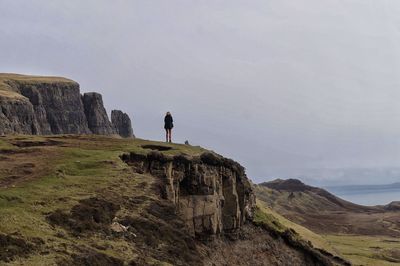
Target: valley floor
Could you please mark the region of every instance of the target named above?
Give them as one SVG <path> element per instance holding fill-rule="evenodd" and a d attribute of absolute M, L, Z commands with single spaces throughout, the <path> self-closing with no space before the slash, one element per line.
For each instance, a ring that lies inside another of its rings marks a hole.
<path fill-rule="evenodd" d="M 400 266 L 400 238 L 393 238 L 382 236 L 371 236 L 349 235 L 323 235 L 322 237 L 344 257 L 350 261 L 355 265 L 382 266 Z"/>
<path fill-rule="evenodd" d="M 258 205 L 278 219 L 280 223 L 292 228 L 304 238 L 312 242 L 315 247 L 323 249 L 348 260 L 354 265 L 383 266 L 400 266 L 400 212 L 395 210 L 386 210 L 381 207 L 366 207 L 352 204 L 333 197 L 322 191 L 302 185 L 296 184 L 296 191 L 279 190 L 271 189 L 260 185 L 256 186 L 256 194 L 258 198 Z M 287 187 L 288 190 L 294 190 L 294 188 Z"/>

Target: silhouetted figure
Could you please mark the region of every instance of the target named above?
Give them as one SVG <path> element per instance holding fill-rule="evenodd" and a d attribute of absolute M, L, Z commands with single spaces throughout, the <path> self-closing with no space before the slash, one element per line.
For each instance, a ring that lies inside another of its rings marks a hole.
<path fill-rule="evenodd" d="M 167 112 L 165 117 L 164 120 L 164 127 L 166 131 L 166 142 L 172 142 L 172 136 L 173 120 L 172 116 L 170 112 Z"/>

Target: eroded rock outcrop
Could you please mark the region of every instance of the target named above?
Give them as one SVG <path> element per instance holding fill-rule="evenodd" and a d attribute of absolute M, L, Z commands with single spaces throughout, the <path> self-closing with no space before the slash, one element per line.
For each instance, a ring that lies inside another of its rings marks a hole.
<path fill-rule="evenodd" d="M 255 199 L 251 185 L 245 174 L 244 168 L 237 163 L 229 159 L 224 158 L 216 154 L 207 152 L 198 157 L 190 158 L 180 155 L 172 157 L 165 156 L 158 152 L 152 152 L 147 155 L 133 154 L 125 155 L 121 158 L 130 165 L 138 172 L 146 172 L 161 179 L 162 181 L 162 195 L 174 203 L 178 212 L 184 220 L 191 233 L 198 237 L 208 237 L 214 235 L 235 233 L 244 223 L 248 219 L 252 217 L 253 210 L 255 206 Z"/>
<path fill-rule="evenodd" d="M 93 92 L 91 93 L 85 93 L 82 98 L 83 100 L 84 109 L 88 123 L 88 126 L 92 133 L 96 134 L 109 135 L 117 133 L 115 129 L 109 120 L 105 109 L 103 103 L 102 96 L 98 93 Z"/>
<path fill-rule="evenodd" d="M 119 135 L 123 137 L 128 138 L 134 137 L 131 120 L 129 116 L 125 113 L 119 110 L 112 110 L 111 116 L 111 120 L 113 125 L 114 126 L 116 131 Z"/>
<path fill-rule="evenodd" d="M 54 77 L 45 77 L 29 76 L 13 74 L 0 74 L 0 134 L 27 134 L 40 135 L 63 134 L 98 134 L 109 135 L 116 134 L 117 131 L 115 127 L 109 120 L 103 104 L 101 95 L 97 93 L 87 93 L 82 97 L 80 90 L 79 84 L 69 79 Z M 128 121 L 129 117 L 124 116 L 122 121 Z M 124 136 L 125 131 L 121 130 Z"/>

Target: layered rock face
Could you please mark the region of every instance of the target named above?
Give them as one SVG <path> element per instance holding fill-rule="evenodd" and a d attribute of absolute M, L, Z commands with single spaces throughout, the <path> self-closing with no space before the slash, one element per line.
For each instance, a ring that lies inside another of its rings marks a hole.
<path fill-rule="evenodd" d="M 102 134 L 107 135 L 116 134 L 116 130 L 112 124 L 109 120 L 105 109 L 103 103 L 102 96 L 98 93 L 85 93 L 83 96 L 83 100 L 84 110 L 86 115 L 88 126 L 92 133 L 97 134 Z"/>
<path fill-rule="evenodd" d="M 71 80 L 62 78 L 44 77 L 36 77 L 12 74 L 0 74 L 0 134 L 27 134 L 40 135 L 63 134 L 97 134 L 108 135 L 117 134 L 116 128 L 109 120 L 100 94 L 96 93 L 86 93 L 83 97 L 80 93 L 79 84 Z M 118 132 L 132 131 L 131 124 L 126 125 L 124 129 L 120 122 L 117 126 L 121 128 Z M 125 120 L 130 119 L 125 117 Z"/>
<path fill-rule="evenodd" d="M 74 82 L 69 83 L 63 82 L 55 82 L 53 83 L 41 83 L 37 84 L 21 83 L 17 83 L 17 88 L 23 96 L 29 99 L 34 107 L 35 112 L 35 116 L 40 128 L 38 134 L 88 134 L 92 132 L 89 129 L 82 102 L 78 84 Z"/>
<path fill-rule="evenodd" d="M 39 130 L 39 126 L 36 120 L 34 113 L 34 109 L 32 105 L 28 100 L 23 98 L 5 97 L 0 93 L 0 134 L 7 134 L 14 133 L 25 134 L 23 133 L 32 134 L 37 134 Z"/>
<path fill-rule="evenodd" d="M 167 157 L 157 152 L 152 152 L 147 155 L 133 154 L 125 155 L 121 158 L 130 165 L 138 172 L 148 173 L 161 179 L 163 196 L 174 203 L 180 216 L 183 218 L 190 232 L 197 237 L 207 237 L 222 234 L 231 234 L 236 232 L 244 223 L 247 219 L 251 219 L 255 205 L 255 198 L 251 185 L 244 172 L 244 168 L 237 163 L 233 161 L 212 153 L 204 153 L 200 157 L 190 158 L 182 156 Z"/>
<path fill-rule="evenodd" d="M 111 117 L 111 121 L 114 126 L 116 131 L 119 135 L 123 137 L 128 138 L 134 137 L 131 120 L 129 116 L 125 113 L 119 110 L 112 110 Z"/>

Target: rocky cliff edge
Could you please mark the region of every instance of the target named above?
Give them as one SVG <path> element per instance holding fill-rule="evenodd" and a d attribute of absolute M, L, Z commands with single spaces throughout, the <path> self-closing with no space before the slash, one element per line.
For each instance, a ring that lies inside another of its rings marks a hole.
<path fill-rule="evenodd" d="M 57 77 L 50 77 L 30 76 L 14 74 L 0 74 L 0 134 L 16 134 L 39 135 L 66 134 L 92 134 L 113 135 L 123 131 L 122 137 L 133 137 L 133 132 L 129 117 L 123 116 L 124 121 L 130 121 L 114 125 L 109 119 L 103 104 L 102 96 L 97 93 L 86 93 L 82 96 L 80 93 L 80 85 L 76 82 L 65 78 Z"/>

